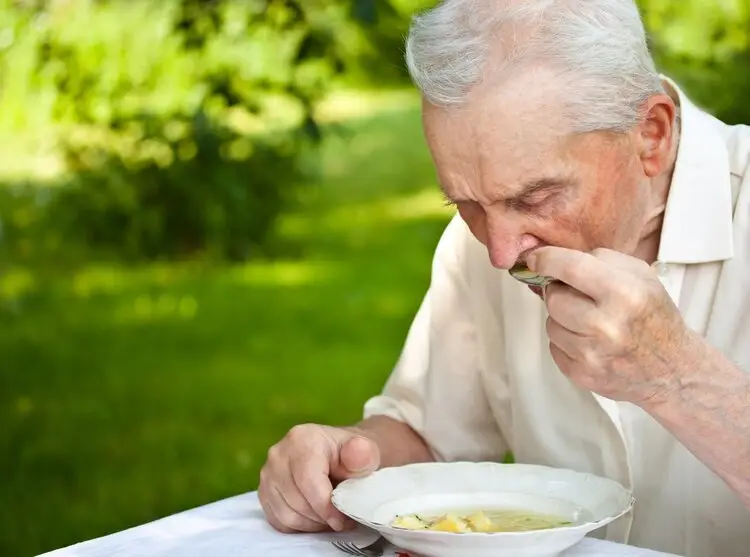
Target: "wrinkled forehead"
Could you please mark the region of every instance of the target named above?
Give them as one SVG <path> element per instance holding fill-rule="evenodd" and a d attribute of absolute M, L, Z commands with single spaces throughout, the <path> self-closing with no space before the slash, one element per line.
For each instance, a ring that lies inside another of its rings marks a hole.
<path fill-rule="evenodd" d="M 551 172 L 565 163 L 570 134 L 563 117 L 561 92 L 542 75 L 531 72 L 493 88 L 491 83 L 476 89 L 463 105 L 454 107 L 437 107 L 425 102 L 423 108 L 425 136 L 439 171 L 464 175 L 491 175 L 495 181 L 512 184 L 540 171 Z"/>

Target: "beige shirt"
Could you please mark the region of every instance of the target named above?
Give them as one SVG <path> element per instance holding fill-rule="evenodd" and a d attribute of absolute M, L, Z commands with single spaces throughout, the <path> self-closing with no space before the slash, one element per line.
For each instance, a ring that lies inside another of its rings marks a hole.
<path fill-rule="evenodd" d="M 457 216 L 448 225 L 435 252 L 430 287 L 414 320 L 400 358 L 381 395 L 371 398 L 365 406 L 365 416 L 386 415 L 406 422 L 423 435 L 438 460 L 500 460 L 509 449 L 519 462 L 565 467 L 610 477 L 633 489 L 637 501 L 633 512 L 596 535 L 612 540 L 691 557 L 747 557 L 750 553 L 750 514 L 728 487 L 651 417 L 633 405 L 617 403 L 576 387 L 558 370 L 549 353 L 545 327 L 546 311 L 542 302 L 523 285 L 491 266 L 486 251 Z M 727 126 L 693 105 L 671 80 L 665 79 L 677 96 L 682 117 L 680 146 L 667 205 L 656 268 L 663 283 L 688 323 L 744 370 L 750 369 L 750 126 Z"/>

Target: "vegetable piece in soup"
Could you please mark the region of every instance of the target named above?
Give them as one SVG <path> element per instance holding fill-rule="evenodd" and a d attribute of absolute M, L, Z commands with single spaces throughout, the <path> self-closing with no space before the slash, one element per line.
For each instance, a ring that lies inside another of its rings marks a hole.
<path fill-rule="evenodd" d="M 391 524 L 393 527 L 411 530 L 426 530 L 459 533 L 479 533 L 515 532 L 547 529 L 567 526 L 572 523 L 564 518 L 527 511 L 503 510 L 483 511 L 479 510 L 467 514 L 455 512 L 429 516 L 419 514 L 401 515 L 396 517 Z"/>

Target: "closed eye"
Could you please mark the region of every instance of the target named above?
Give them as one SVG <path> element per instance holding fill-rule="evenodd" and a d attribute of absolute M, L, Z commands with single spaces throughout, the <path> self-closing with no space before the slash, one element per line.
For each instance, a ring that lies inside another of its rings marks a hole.
<path fill-rule="evenodd" d="M 507 200 L 508 207 L 513 209 L 529 211 L 540 207 L 550 201 L 558 197 L 559 194 L 571 186 L 571 182 L 554 180 L 541 180 L 526 189 L 526 191 L 517 197 Z"/>
<path fill-rule="evenodd" d="M 515 210 L 531 210 L 544 204 L 555 195 L 549 192 L 543 194 L 540 192 L 539 194 L 528 196 L 518 199 L 510 199 L 507 203 L 508 207 Z"/>
<path fill-rule="evenodd" d="M 529 206 L 534 206 L 542 204 L 555 195 L 555 192 L 548 190 L 541 190 L 532 193 L 521 198 L 520 202 L 524 205 Z"/>

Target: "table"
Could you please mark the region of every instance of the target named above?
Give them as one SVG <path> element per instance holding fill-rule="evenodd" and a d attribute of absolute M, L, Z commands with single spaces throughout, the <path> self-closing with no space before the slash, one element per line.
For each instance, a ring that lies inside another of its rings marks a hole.
<path fill-rule="evenodd" d="M 265 520 L 255 492 L 244 494 L 174 515 L 140 526 L 44 554 L 44 557 L 345 557 L 328 543 L 337 536 L 364 542 L 374 540 L 373 533 L 364 530 L 346 534 L 323 533 L 317 534 L 281 534 L 272 529 Z M 563 555 L 566 557 L 678 557 L 590 538 L 586 539 Z M 393 557 L 396 552 L 390 551 L 385 556 Z"/>

